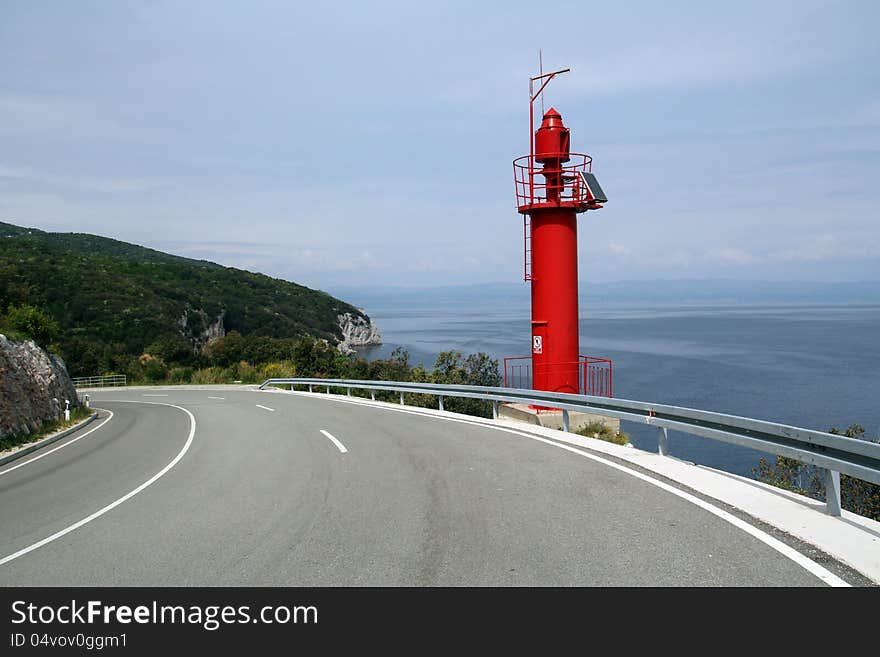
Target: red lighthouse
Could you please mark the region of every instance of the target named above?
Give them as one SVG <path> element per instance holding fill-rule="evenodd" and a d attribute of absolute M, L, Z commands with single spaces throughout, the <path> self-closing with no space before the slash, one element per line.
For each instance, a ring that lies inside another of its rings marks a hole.
<path fill-rule="evenodd" d="M 505 359 L 505 378 L 508 385 L 522 386 L 530 378 L 533 389 L 611 396 L 611 361 L 579 355 L 577 217 L 588 210 L 600 209 L 607 200 L 592 171 L 592 158 L 588 155 L 570 152 L 570 131 L 564 124 L 561 116 L 553 107 L 544 114 L 540 127 L 534 132 L 533 105 L 549 81 L 564 70 L 530 78 L 530 154 L 516 159 L 513 163 L 518 211 L 524 218 L 524 279 L 531 282 L 531 367 L 513 362 L 521 359 Z M 542 82 L 537 92 L 532 93 L 535 82 Z"/>

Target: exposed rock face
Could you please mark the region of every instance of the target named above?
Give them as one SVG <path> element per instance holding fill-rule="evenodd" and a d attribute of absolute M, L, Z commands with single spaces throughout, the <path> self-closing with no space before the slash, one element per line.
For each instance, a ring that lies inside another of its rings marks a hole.
<path fill-rule="evenodd" d="M 12 434 L 25 434 L 38 430 L 43 422 L 64 418 L 65 400 L 69 400 L 71 409 L 78 405 L 77 393 L 63 361 L 58 357 L 43 350 L 32 341 L 24 342 L 13 342 L 0 333 L 0 438 Z"/>
<path fill-rule="evenodd" d="M 378 330 L 367 315 L 363 314 L 357 315 L 350 313 L 337 315 L 337 321 L 343 337 L 337 346 L 338 351 L 348 354 L 356 352 L 354 347 L 370 345 L 382 345 L 382 339 Z"/>
<path fill-rule="evenodd" d="M 181 334 L 192 342 L 194 351 L 198 351 L 224 337 L 226 333 L 224 324 L 225 310 L 221 312 L 215 319 L 211 320 L 206 312 L 202 309 L 195 309 L 187 307 L 178 322 L 180 326 Z"/>
<path fill-rule="evenodd" d="M 224 309 L 218 316 L 215 321 L 209 324 L 202 334 L 202 337 L 205 339 L 207 346 L 226 336 L 226 333 L 224 323 L 224 319 L 226 313 Z"/>

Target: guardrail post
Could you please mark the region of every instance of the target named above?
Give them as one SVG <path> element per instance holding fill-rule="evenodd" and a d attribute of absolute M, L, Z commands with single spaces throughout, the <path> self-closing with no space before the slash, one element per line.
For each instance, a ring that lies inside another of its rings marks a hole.
<path fill-rule="evenodd" d="M 668 455 L 668 436 L 666 427 L 658 427 L 658 453 L 664 456 Z"/>
<path fill-rule="evenodd" d="M 825 469 L 826 501 L 827 510 L 828 515 L 841 517 L 841 498 L 840 473 L 829 469 Z"/>
<path fill-rule="evenodd" d="M 330 395 L 330 386 L 328 386 L 330 385 L 326 386 L 326 394 Z"/>
<path fill-rule="evenodd" d="M 440 411 L 444 411 L 444 400 L 443 396 L 438 396 L 439 404 L 439 409 Z"/>
<path fill-rule="evenodd" d="M 400 394 L 400 404 L 403 405 L 404 405 L 404 392 L 401 391 Z"/>
<path fill-rule="evenodd" d="M 312 384 L 309 384 L 308 387 L 308 391 L 309 393 L 313 393 L 313 388 Z"/>
<path fill-rule="evenodd" d="M 497 419 L 498 417 L 498 401 L 493 399 L 492 403 L 493 419 Z"/>
<path fill-rule="evenodd" d="M 371 396 L 371 400 L 374 401 L 376 400 L 375 391 L 376 390 L 371 390 L 370 392 Z"/>
<path fill-rule="evenodd" d="M 351 397 L 351 387 L 347 387 L 347 396 Z"/>
<path fill-rule="evenodd" d="M 569 412 L 567 409 L 563 409 L 562 413 L 563 427 L 564 432 L 570 432 L 570 421 Z"/>

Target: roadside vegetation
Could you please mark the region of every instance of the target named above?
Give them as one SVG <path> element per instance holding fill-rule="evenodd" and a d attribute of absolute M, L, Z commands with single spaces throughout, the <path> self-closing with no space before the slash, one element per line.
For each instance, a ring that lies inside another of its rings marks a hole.
<path fill-rule="evenodd" d="M 772 485 L 817 499 L 824 500 L 826 491 L 823 470 L 815 466 L 802 463 L 794 459 L 778 456 L 773 463 L 761 457 L 758 467 L 752 470 L 758 480 Z M 841 507 L 862 516 L 880 521 L 880 486 L 841 473 Z M 865 429 L 859 425 L 853 424 L 843 431 L 836 427 L 830 427 L 829 433 L 861 440 L 869 440 L 865 435 Z M 880 442 L 876 437 L 872 442 Z"/>
<path fill-rule="evenodd" d="M 0 453 L 13 448 L 40 440 L 58 431 L 68 428 L 85 419 L 93 412 L 83 406 L 79 406 L 70 409 L 70 421 L 60 420 L 44 422 L 38 431 L 26 434 L 19 434 L 7 435 L 0 439 Z"/>
<path fill-rule="evenodd" d="M 388 358 L 369 361 L 361 357 L 344 355 L 323 341 L 308 337 L 292 341 L 283 358 L 261 362 L 247 359 L 249 340 L 233 337 L 235 348 L 231 349 L 225 338 L 210 348 L 213 357 L 218 359 L 216 365 L 190 371 L 185 368 L 173 368 L 168 375 L 168 380 L 150 382 L 189 383 L 260 383 L 270 378 L 300 377 L 309 378 L 339 378 L 382 381 L 402 381 L 427 383 L 494 386 L 502 384 L 498 361 L 483 353 L 464 355 L 458 351 L 440 352 L 431 370 L 412 364 L 408 352 L 400 348 L 395 349 Z M 492 417 L 491 402 L 473 399 L 444 398 L 444 410 L 485 417 Z M 408 405 L 437 408 L 439 401 L 435 395 L 414 394 L 406 393 L 405 400 Z M 376 399 L 383 401 L 399 401 L 399 393 L 377 390 Z M 369 397 L 369 391 L 352 390 L 352 396 Z M 345 389 L 331 388 L 331 393 L 346 394 Z"/>
<path fill-rule="evenodd" d="M 620 445 L 624 445 L 629 444 L 629 436 L 624 432 L 616 432 L 600 421 L 593 421 L 575 431 L 578 435 L 593 438 Z"/>

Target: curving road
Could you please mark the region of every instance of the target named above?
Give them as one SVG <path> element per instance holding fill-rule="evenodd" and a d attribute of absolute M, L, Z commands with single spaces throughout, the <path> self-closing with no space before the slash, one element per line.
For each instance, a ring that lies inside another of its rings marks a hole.
<path fill-rule="evenodd" d="M 101 418 L 70 438 L 0 468 L 0 585 L 66 586 L 369 585 L 790 586 L 825 585 L 819 577 L 750 534 L 686 500 L 638 478 L 551 443 L 485 426 L 335 399 L 242 390 L 121 390 L 94 393 L 92 406 L 101 408 Z"/>

